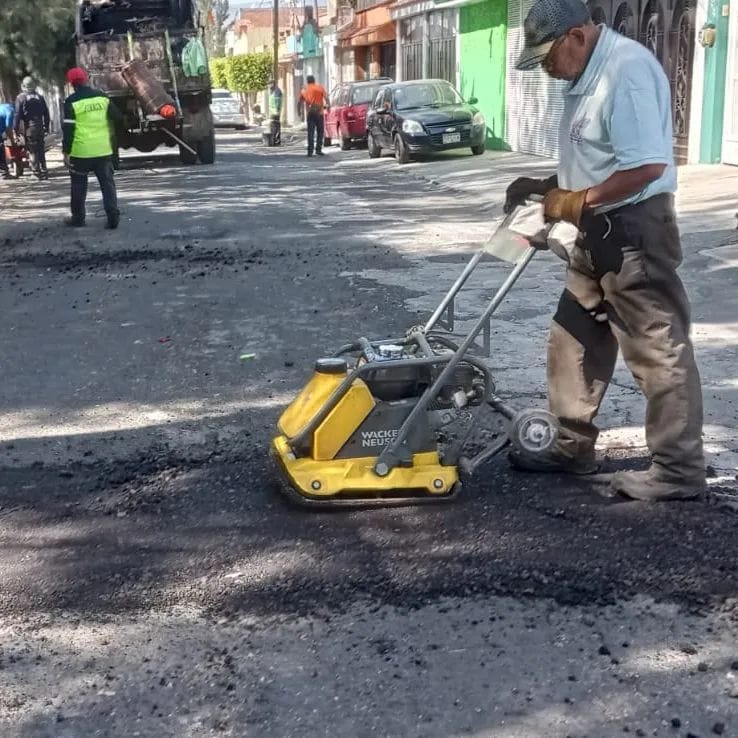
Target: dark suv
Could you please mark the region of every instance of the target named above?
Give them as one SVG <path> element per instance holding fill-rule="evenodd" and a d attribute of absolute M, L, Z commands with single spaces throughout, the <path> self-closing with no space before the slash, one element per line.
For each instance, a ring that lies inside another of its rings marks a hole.
<path fill-rule="evenodd" d="M 330 97 L 330 108 L 326 114 L 325 127 L 325 137 L 329 139 L 338 139 L 342 150 L 347 150 L 354 142 L 364 142 L 366 138 L 366 122 L 367 112 L 380 87 L 393 81 L 389 78 L 379 78 L 374 80 L 358 82 L 351 82 L 340 85 L 333 90 Z"/>
<path fill-rule="evenodd" d="M 485 151 L 486 124 L 483 116 L 475 106 L 477 99 L 472 97 L 467 103 L 449 82 L 438 79 L 430 79 L 386 85 L 379 90 L 367 118 L 368 153 L 371 158 L 379 157 L 384 149 L 392 149 L 398 162 L 402 164 L 407 163 L 413 155 L 427 154 L 450 149 L 469 148 L 477 156 Z"/>

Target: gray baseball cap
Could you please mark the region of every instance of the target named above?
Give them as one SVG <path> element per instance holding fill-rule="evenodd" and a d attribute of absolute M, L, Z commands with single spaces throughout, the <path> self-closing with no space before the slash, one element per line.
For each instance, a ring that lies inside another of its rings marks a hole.
<path fill-rule="evenodd" d="M 525 71 L 533 69 L 543 61 L 556 40 L 575 27 L 581 26 L 591 21 L 590 12 L 582 0 L 538 0 L 532 7 L 527 16 L 524 23 L 524 32 L 525 44 L 522 52 L 515 65 L 516 69 Z"/>

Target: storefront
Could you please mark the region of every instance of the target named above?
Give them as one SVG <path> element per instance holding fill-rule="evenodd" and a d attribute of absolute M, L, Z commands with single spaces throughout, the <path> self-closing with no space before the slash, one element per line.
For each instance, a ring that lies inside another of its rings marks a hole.
<path fill-rule="evenodd" d="M 515 69 L 515 64 L 524 46 L 523 21 L 535 0 L 509 0 L 508 6 L 506 100 L 506 140 L 513 151 L 555 158 L 558 156 L 558 128 L 564 104 L 563 90 L 564 83 L 552 79 L 540 69 L 522 72 Z"/>
<path fill-rule="evenodd" d="M 353 23 L 340 35 L 342 48 L 352 52 L 354 68 L 351 80 L 374 79 L 380 77 L 389 77 L 394 79 L 396 70 L 395 42 L 395 24 L 391 18 L 389 8 L 390 0 L 358 0 Z M 346 77 L 342 81 L 349 81 Z"/>
<path fill-rule="evenodd" d="M 459 11 L 455 3 L 449 3 L 452 7 L 442 7 L 442 3 L 426 2 L 397 2 L 392 6 L 391 15 L 398 23 L 399 56 L 400 62 L 397 78 L 404 80 L 431 78 L 445 79 L 456 86 L 458 85 L 458 27 Z"/>

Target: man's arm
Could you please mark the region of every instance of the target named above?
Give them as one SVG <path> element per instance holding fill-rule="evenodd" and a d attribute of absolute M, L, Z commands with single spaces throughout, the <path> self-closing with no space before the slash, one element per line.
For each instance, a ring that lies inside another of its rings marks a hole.
<path fill-rule="evenodd" d="M 587 190 L 584 204 L 586 209 L 595 209 L 605 205 L 623 200 L 643 190 L 652 182 L 660 178 L 666 169 L 667 164 L 656 163 L 647 164 L 631 169 L 617 171 L 602 183 Z"/>
<path fill-rule="evenodd" d="M 42 107 L 43 124 L 44 130 L 47 134 L 49 132 L 50 124 L 50 114 L 48 106 L 46 101 L 44 97 L 40 96 Z"/>
<path fill-rule="evenodd" d="M 62 148 L 64 155 L 68 156 L 71 151 L 74 139 L 76 122 L 74 109 L 68 97 L 64 103 L 63 137 Z"/>
<path fill-rule="evenodd" d="M 14 127 L 17 133 L 20 129 L 20 125 L 22 117 L 22 111 L 25 98 L 24 94 L 20 93 L 16 99 L 15 106 L 15 118 Z"/>

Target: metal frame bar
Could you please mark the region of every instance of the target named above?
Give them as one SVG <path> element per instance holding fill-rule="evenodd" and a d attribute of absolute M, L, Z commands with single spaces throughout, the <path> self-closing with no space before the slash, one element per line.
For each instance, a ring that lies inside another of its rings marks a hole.
<path fill-rule="evenodd" d="M 429 331 L 437 324 L 450 333 L 454 331 L 455 321 L 455 298 L 473 273 L 485 254 L 484 247 L 472 257 L 424 326 L 425 333 Z M 487 320 L 483 328 L 483 337 L 482 348 L 483 356 L 489 357 L 491 352 L 491 321 Z M 515 212 L 513 211 L 504 218 L 495 231 L 506 228 L 513 220 Z"/>
<path fill-rule="evenodd" d="M 450 358 L 437 378 L 421 397 L 402 425 L 396 437 L 384 449 L 375 462 L 374 471 L 379 476 L 385 476 L 401 462 L 400 450 L 409 435 L 412 427 L 450 377 L 457 365 L 462 361 L 487 322 L 528 265 L 537 250 L 529 246 L 523 256 L 494 295 L 487 308 L 477 321 L 458 349 Z"/>

